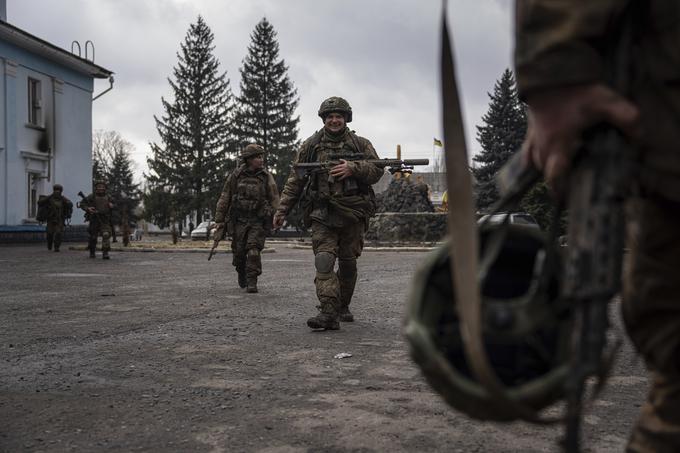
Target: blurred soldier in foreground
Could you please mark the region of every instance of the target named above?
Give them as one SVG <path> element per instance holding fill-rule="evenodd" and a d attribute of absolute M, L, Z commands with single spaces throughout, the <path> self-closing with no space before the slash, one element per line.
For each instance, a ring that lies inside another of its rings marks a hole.
<path fill-rule="evenodd" d="M 100 234 L 102 238 L 102 259 L 109 259 L 110 241 L 112 233 L 111 215 L 114 205 L 111 198 L 106 192 L 107 186 L 105 181 L 101 180 L 95 182 L 95 192 L 85 197 L 80 201 L 80 208 L 86 212 L 86 219 L 89 223 L 88 231 L 89 235 L 89 241 L 88 246 L 90 258 L 95 258 L 95 254 L 98 237 Z"/>
<path fill-rule="evenodd" d="M 376 152 L 369 140 L 358 136 L 345 125 L 352 120 L 352 110 L 347 101 L 339 97 L 330 97 L 321 104 L 318 114 L 323 121 L 325 127 L 304 141 L 294 163 L 319 162 L 339 160 L 340 164 L 334 166 L 328 171 L 324 170 L 316 172 L 307 177 L 300 177 L 294 170 L 290 173 L 282 193 L 281 205 L 274 218 L 274 228 L 280 228 L 286 216 L 298 201 L 302 201 L 305 224 L 311 227 L 316 272 L 315 281 L 320 313 L 306 321 L 311 329 L 339 330 L 339 321 L 352 322 L 353 316 L 349 309 L 357 278 L 356 261 L 363 249 L 363 238 L 370 218 L 375 212 L 375 197 L 371 186 L 383 176 L 384 170 L 373 164 L 360 160 L 351 160 L 353 155 L 365 159 L 378 159 Z M 335 270 L 336 258 L 338 262 L 337 274 Z M 345 159 L 332 156 L 348 156 Z"/>
<path fill-rule="evenodd" d="M 585 130 L 603 121 L 611 124 L 627 135 L 639 152 L 638 175 L 635 194 L 628 206 L 628 252 L 624 276 L 623 313 L 628 333 L 651 373 L 651 390 L 626 448 L 631 452 L 680 452 L 680 235 L 680 106 L 680 3 L 675 0 L 640 1 L 628 0 L 601 0 L 594 2 L 558 2 L 550 0 L 517 0 L 516 68 L 519 93 L 529 106 L 529 127 L 523 148 L 524 156 L 542 170 L 549 183 L 559 191 Z M 631 67 L 611 67 L 612 62 L 603 55 L 603 43 L 620 42 L 628 32 L 632 37 L 632 45 L 624 51 L 630 52 Z M 605 72 L 622 73 L 629 78 L 629 99 L 611 89 L 604 81 Z M 632 20 L 617 33 L 613 27 L 622 23 L 623 10 L 637 8 L 630 16 Z"/>
<path fill-rule="evenodd" d="M 221 240 L 228 232 L 232 237 L 233 264 L 237 270 L 239 287 L 246 288 L 248 293 L 258 293 L 257 278 L 262 273 L 261 252 L 264 247 L 266 234 L 270 228 L 271 218 L 279 203 L 278 189 L 272 175 L 264 169 L 264 148 L 256 144 L 248 144 L 240 155 L 243 162 L 227 179 L 217 204 L 215 240 Z"/>
<path fill-rule="evenodd" d="M 53 188 L 53 192 L 50 196 L 42 197 L 39 201 L 39 210 L 38 221 L 46 221 L 47 243 L 48 251 L 54 248 L 54 252 L 59 252 L 63 236 L 65 221 L 71 218 L 73 209 L 73 203 L 67 198 L 62 195 L 63 191 L 63 186 L 59 184 L 54 184 Z"/>

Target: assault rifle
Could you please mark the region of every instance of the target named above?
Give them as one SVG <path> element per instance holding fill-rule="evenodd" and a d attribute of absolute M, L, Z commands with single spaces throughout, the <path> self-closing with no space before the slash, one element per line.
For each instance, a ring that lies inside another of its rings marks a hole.
<path fill-rule="evenodd" d="M 353 154 L 331 154 L 329 160 L 321 162 L 297 163 L 293 164 L 292 167 L 300 177 L 319 171 L 327 171 L 337 165 L 341 164 L 340 160 L 364 162 L 375 165 L 380 168 L 390 168 L 391 171 L 397 171 L 400 169 L 408 169 L 418 165 L 429 165 L 429 159 L 407 159 L 403 160 L 387 158 L 383 159 L 363 159 L 361 155 Z"/>
<path fill-rule="evenodd" d="M 215 230 L 214 237 L 214 241 L 208 257 L 209 262 L 216 252 L 220 241 L 224 239 L 226 235 L 226 230 L 227 226 L 225 221 L 224 228 L 219 228 Z M 209 236 L 210 228 L 210 223 L 207 228 L 208 234 Z"/>
<path fill-rule="evenodd" d="M 411 169 L 417 165 L 429 165 L 429 159 L 405 159 L 405 160 L 385 158 L 386 159 L 364 159 L 362 155 L 358 154 L 329 154 L 329 160 L 321 162 L 295 163 L 292 166 L 299 178 L 309 177 L 312 173 L 327 172 L 335 166 L 341 164 L 340 160 L 360 162 L 365 162 L 376 166 L 383 169 L 388 167 L 391 173 L 401 170 Z M 356 182 L 349 178 L 344 180 L 344 191 L 357 190 Z M 335 178 L 329 175 L 328 180 L 329 183 L 335 183 Z"/>

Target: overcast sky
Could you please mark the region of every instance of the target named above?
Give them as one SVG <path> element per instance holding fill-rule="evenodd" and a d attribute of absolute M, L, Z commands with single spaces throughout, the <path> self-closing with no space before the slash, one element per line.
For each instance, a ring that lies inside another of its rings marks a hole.
<path fill-rule="evenodd" d="M 401 144 L 403 158 L 432 158 L 434 137 L 441 138 L 438 71 L 439 57 L 440 1 L 433 0 L 108 0 L 7 0 L 7 16 L 10 23 L 67 50 L 75 39 L 84 48 L 85 41 L 91 40 L 95 47 L 95 62 L 115 73 L 114 89 L 93 103 L 93 128 L 118 131 L 135 146 L 133 157 L 139 174 L 145 171 L 150 142 L 160 142 L 152 115 L 162 115 L 161 97 L 172 98 L 167 80 L 177 62 L 176 55 L 190 25 L 201 14 L 214 33 L 215 54 L 235 93 L 239 93 L 240 69 L 254 26 L 265 16 L 278 32 L 280 54 L 289 68 L 289 76 L 299 93 L 300 139 L 306 138 L 322 126 L 316 112 L 322 100 L 333 95 L 345 97 L 352 104 L 354 120 L 350 125 L 357 133 L 370 139 L 381 157 L 395 157 L 397 144 Z M 488 93 L 505 68 L 511 66 L 512 2 L 505 0 L 449 0 L 449 23 L 453 30 L 456 52 L 458 76 L 464 104 L 468 145 L 474 151 L 479 149 L 474 132 L 488 106 Z M 95 95 L 108 87 L 108 81 L 96 81 Z"/>

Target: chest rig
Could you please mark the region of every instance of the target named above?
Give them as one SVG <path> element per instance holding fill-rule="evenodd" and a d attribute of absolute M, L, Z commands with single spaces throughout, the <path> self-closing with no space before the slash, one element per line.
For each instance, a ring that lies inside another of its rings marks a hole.
<path fill-rule="evenodd" d="M 339 141 L 323 140 L 323 130 L 314 136 L 313 140 L 309 148 L 309 162 L 321 162 L 338 161 L 342 159 L 349 161 L 365 159 L 365 157 L 358 140 L 353 132 L 346 133 Z M 347 196 L 356 195 L 366 192 L 365 188 L 360 187 L 355 177 L 348 177 L 341 181 L 333 181 L 329 179 L 328 171 L 321 171 L 314 174 L 311 183 L 311 189 L 317 193 L 318 198 L 322 199 L 326 199 L 331 196 Z"/>
<path fill-rule="evenodd" d="M 239 173 L 236 179 L 236 185 L 233 197 L 233 205 L 237 213 L 237 218 L 245 220 L 264 217 L 266 215 L 267 201 L 266 192 L 267 174 L 262 171 L 252 173 L 244 170 Z"/>

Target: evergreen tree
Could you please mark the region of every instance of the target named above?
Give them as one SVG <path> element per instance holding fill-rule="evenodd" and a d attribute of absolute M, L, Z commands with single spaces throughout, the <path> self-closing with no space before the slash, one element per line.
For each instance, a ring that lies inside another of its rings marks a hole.
<path fill-rule="evenodd" d="M 214 210 L 227 173 L 233 166 L 233 140 L 229 131 L 233 106 L 233 97 L 226 74 L 218 72 L 219 62 L 214 55 L 213 33 L 200 15 L 196 22 L 190 26 L 178 53 L 178 63 L 173 69 L 173 78 L 167 78 L 175 99 L 171 102 L 161 98 L 164 114 L 160 119 L 154 115 L 156 125 L 162 144 L 151 143 L 152 157 L 148 158 L 149 172 L 146 176 L 149 186 L 147 210 L 147 218 L 165 217 L 166 202 L 171 198 L 177 219 L 195 212 L 197 224 L 201 222 L 204 213 Z M 166 192 L 168 196 L 153 192 Z"/>
<path fill-rule="evenodd" d="M 257 143 L 265 147 L 268 168 L 272 173 L 280 190 L 290 170 L 290 165 L 294 157 L 298 144 L 297 140 L 299 116 L 293 116 L 299 102 L 297 92 L 287 74 L 288 69 L 283 60 L 279 58 L 279 46 L 273 26 L 264 17 L 256 26 L 251 36 L 251 43 L 248 47 L 248 53 L 240 70 L 241 77 L 240 90 L 234 123 L 234 130 L 239 148 L 251 142 Z"/>
<path fill-rule="evenodd" d="M 132 164 L 129 153 L 124 147 L 115 152 L 108 177 L 108 193 L 114 200 L 118 206 L 119 211 L 126 210 L 129 222 L 134 223 L 136 219 L 135 211 L 141 200 L 141 195 L 138 183 L 134 183 L 133 179 Z"/>
<path fill-rule="evenodd" d="M 477 127 L 477 139 L 483 149 L 472 158 L 476 164 L 472 170 L 476 181 L 477 206 L 482 212 L 493 204 L 499 197 L 494 180 L 496 174 L 513 153 L 520 149 L 527 127 L 526 109 L 519 99 L 513 74 L 510 70 L 506 69 L 499 80 L 495 83 L 493 93 L 489 95 L 490 101 L 488 110 L 482 118 L 484 124 Z"/>

